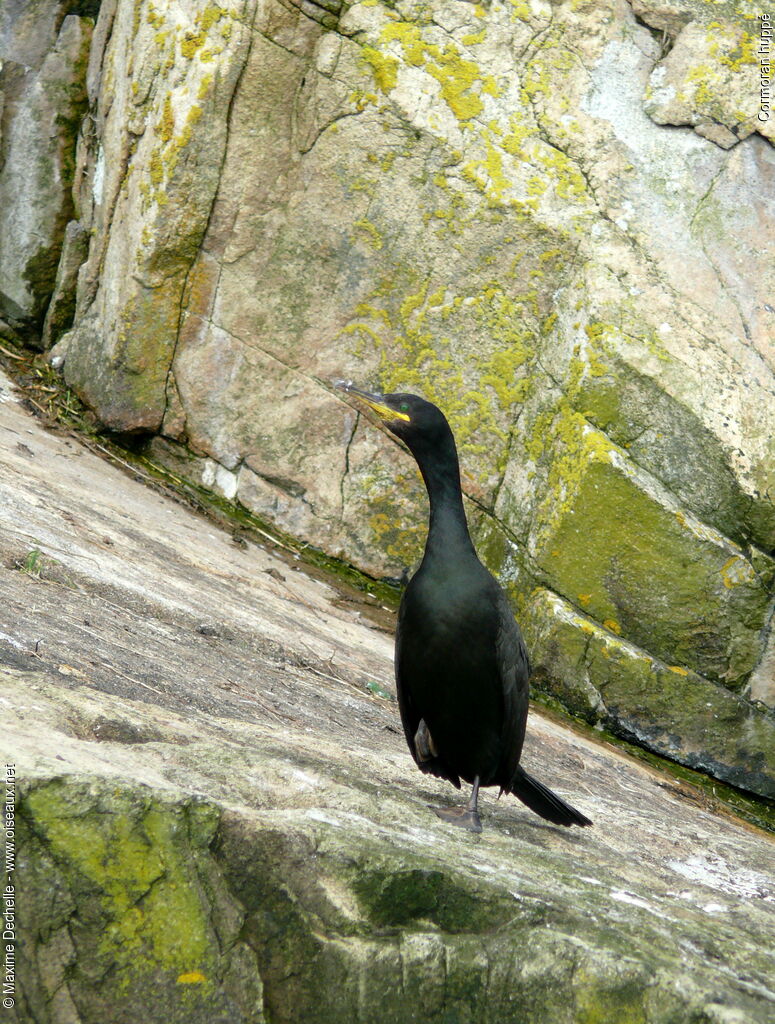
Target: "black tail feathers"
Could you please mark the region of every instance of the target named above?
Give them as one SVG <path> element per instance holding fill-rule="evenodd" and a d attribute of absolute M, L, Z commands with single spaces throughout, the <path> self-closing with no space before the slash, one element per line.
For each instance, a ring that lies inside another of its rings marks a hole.
<path fill-rule="evenodd" d="M 564 801 L 541 783 L 531 776 L 519 766 L 510 785 L 505 788 L 541 817 L 553 823 L 567 827 L 572 825 L 587 826 L 593 824 L 588 818 Z"/>

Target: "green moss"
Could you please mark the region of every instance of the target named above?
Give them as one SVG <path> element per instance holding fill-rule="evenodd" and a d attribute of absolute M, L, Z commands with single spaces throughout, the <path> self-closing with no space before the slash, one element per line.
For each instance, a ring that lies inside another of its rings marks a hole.
<path fill-rule="evenodd" d="M 377 927 L 406 927 L 418 921 L 430 921 L 447 933 L 470 932 L 486 932 L 503 924 L 512 916 L 510 906 L 496 899 L 487 899 L 484 894 L 472 891 L 468 883 L 456 880 L 447 874 L 433 867 L 398 870 L 392 863 L 380 868 L 360 871 L 353 879 L 353 887 L 366 914 Z"/>
<path fill-rule="evenodd" d="M 635 338 L 625 335 L 613 325 L 596 320 L 573 326 L 584 334 L 570 361 L 565 388 L 569 403 L 592 424 L 607 434 L 614 444 L 625 450 L 634 462 L 663 482 L 687 509 L 736 543 L 747 547 L 751 539 L 766 549 L 772 546 L 771 504 L 763 520 L 759 516 L 764 504 L 745 495 L 729 464 L 729 455 L 713 434 L 682 401 L 667 394 L 650 376 L 638 371 L 621 355 L 635 343 L 666 364 L 671 358 L 657 334 L 645 333 Z M 657 431 L 656 424 L 663 424 L 670 429 Z"/>
<path fill-rule="evenodd" d="M 395 20 L 384 27 L 381 34 L 381 42 L 388 43 L 395 41 L 400 41 L 402 47 L 404 58 L 409 65 L 420 68 L 425 62 L 427 50 L 420 28 L 417 24 Z"/>
<path fill-rule="evenodd" d="M 526 0 L 509 0 L 512 10 L 511 17 L 513 21 L 527 21 L 530 19 L 531 13 L 530 7 Z"/>
<path fill-rule="evenodd" d="M 544 168 L 555 184 L 555 188 L 558 196 L 564 199 L 579 199 L 586 196 L 587 192 L 585 180 L 575 164 L 564 154 L 556 149 L 547 150 L 542 149 L 536 153 L 535 158 Z"/>
<path fill-rule="evenodd" d="M 416 291 L 407 290 L 399 300 L 387 305 L 362 304 L 357 310 L 369 320 L 353 321 L 344 332 L 355 339 L 361 339 L 380 354 L 380 382 L 384 390 L 418 390 L 443 407 L 453 425 L 462 453 L 476 457 L 493 451 L 498 473 L 503 470 L 508 434 L 499 424 L 503 413 L 510 414 L 514 406 L 524 401 L 532 386 L 529 369 L 534 357 L 533 335 L 524 322 L 524 306 L 533 299 L 530 293 L 513 295 L 495 282 L 468 296 L 456 296 L 448 300 L 441 289 L 430 294 L 428 279 L 416 283 Z M 467 329 L 485 333 L 490 339 L 489 352 L 472 361 L 478 386 L 467 385 L 452 350 L 452 342 L 440 328 L 449 317 L 464 318 L 472 325 Z"/>
<path fill-rule="evenodd" d="M 525 211 L 530 218 L 534 216 L 531 211 L 539 208 L 540 197 L 552 190 L 559 198 L 588 203 L 586 182 L 577 165 L 562 152 L 539 139 L 535 126 L 520 119 L 517 114 L 512 114 L 507 125 L 501 125 L 494 121 L 479 132 L 485 154 L 464 164 L 463 176 L 480 190 L 492 205 L 509 205 L 513 216 Z M 515 193 L 526 192 L 528 198 L 524 201 L 517 200 Z"/>
<path fill-rule="evenodd" d="M 629 983 L 624 978 L 619 985 L 612 985 L 609 990 L 599 985 L 599 981 L 592 972 L 580 970 L 574 974 L 574 985 L 578 985 L 578 991 L 574 1024 L 650 1024 L 650 1017 L 644 1005 L 642 978 Z"/>
<path fill-rule="evenodd" d="M 124 307 L 117 325 L 111 364 L 103 368 L 100 376 L 96 377 L 87 352 L 70 354 L 68 379 L 82 394 L 89 395 L 94 388 L 100 393 L 103 419 L 115 429 L 122 430 L 121 423 L 126 420 L 149 430 L 157 430 L 164 412 L 166 379 L 178 329 L 180 294 L 183 272 L 177 259 L 164 254 L 169 263 L 159 258 L 158 266 L 169 270 L 170 276 L 158 287 L 141 291 Z M 105 398 L 106 384 L 110 382 L 110 399 Z"/>
<path fill-rule="evenodd" d="M 698 64 L 689 69 L 685 80 L 693 85 L 693 102 L 704 108 L 718 107 L 720 112 L 720 107 L 714 93 L 714 87 L 719 85 L 719 77 L 717 71 L 708 65 Z M 687 99 L 689 98 L 681 94 L 681 98 Z"/>
<path fill-rule="evenodd" d="M 720 569 L 723 584 L 726 589 L 732 589 L 744 585 L 752 585 L 756 579 L 756 573 L 752 565 L 746 558 L 736 554 L 729 558 Z"/>
<path fill-rule="evenodd" d="M 524 147 L 527 140 L 537 134 L 537 128 L 527 125 L 516 115 L 512 115 L 509 120 L 508 131 L 505 135 L 501 144 L 503 149 L 508 153 L 515 156 L 522 156 L 525 152 Z"/>
<path fill-rule="evenodd" d="M 206 98 L 211 91 L 214 80 L 214 76 L 212 72 L 209 72 L 203 76 L 198 89 L 197 98 L 200 101 Z"/>
<path fill-rule="evenodd" d="M 537 301 L 535 291 L 494 279 L 470 291 L 453 292 L 410 268 L 399 266 L 389 270 L 366 302 L 357 305 L 354 318 L 342 331 L 356 356 L 367 352 L 378 357 L 378 385 L 385 391 L 407 390 L 421 393 L 444 409 L 452 424 L 471 487 L 474 480 L 489 488 L 503 471 L 508 454 L 511 423 L 533 388 Z M 422 485 L 413 465 L 402 483 L 391 486 L 378 471 L 358 483 L 368 508 L 368 519 L 374 542 L 400 565 L 411 565 L 420 555 L 425 526 L 423 517 L 415 514 L 405 523 L 390 496 L 398 488 L 410 491 L 422 502 Z M 450 199 L 447 208 L 437 212 L 460 224 L 463 200 L 442 175 L 437 174 L 444 197 Z M 487 339 L 483 345 L 466 355 L 466 371 L 456 339 L 461 336 Z M 482 265 L 493 254 L 482 252 Z M 375 225 L 377 235 L 382 236 L 381 224 Z"/>
<path fill-rule="evenodd" d="M 353 223 L 354 233 L 358 233 L 366 239 L 371 248 L 377 251 L 383 248 L 383 242 L 381 234 L 375 225 L 365 217 Z"/>
<path fill-rule="evenodd" d="M 565 708 L 592 724 L 603 722 L 610 730 L 689 767 L 707 771 L 733 785 L 770 797 L 775 793 L 775 739 L 772 727 L 772 715 L 757 709 L 723 687 L 682 666 L 668 664 L 606 630 L 565 600 L 539 587 L 533 593 L 522 620 L 535 669 L 533 687 L 556 696 Z M 770 828 L 775 824 L 775 817 L 770 817 Z"/>
<path fill-rule="evenodd" d="M 392 564 L 409 568 L 416 564 L 422 554 L 426 525 L 422 520 L 416 519 L 408 521 L 402 516 L 395 499 L 395 494 L 420 490 L 419 474 L 412 469 L 405 472 L 392 475 L 388 481 L 381 471 L 365 476 L 360 482 L 366 506 L 366 520 L 375 549 L 382 551 Z"/>
<path fill-rule="evenodd" d="M 740 685 L 758 657 L 758 634 L 765 624 L 767 591 L 742 552 L 689 514 L 676 518 L 633 472 L 624 453 L 563 399 L 556 408 L 545 410 L 530 454 L 535 461 L 549 460 L 545 497 L 536 511 L 535 558 L 554 589 L 571 600 L 584 593 L 588 612 L 612 631 L 621 633 L 669 662 L 689 667 L 734 686 Z"/>
<path fill-rule="evenodd" d="M 180 150 L 189 145 L 191 141 L 193 128 L 201 118 L 203 113 L 202 107 L 197 104 L 193 104 L 189 110 L 182 130 L 175 141 L 175 150 L 174 161 L 170 160 L 171 170 L 174 170 Z"/>
<path fill-rule="evenodd" d="M 542 196 L 549 186 L 543 178 L 533 177 L 528 179 L 527 188 L 528 194 L 532 196 Z"/>
<path fill-rule="evenodd" d="M 521 80 L 523 100 L 528 103 L 541 95 L 548 95 L 551 90 L 551 84 L 544 56 L 537 56 L 527 63 Z"/>
<path fill-rule="evenodd" d="M 22 936 L 26 996 L 33 1002 L 53 989 L 48 979 L 66 976 L 68 994 L 84 1019 L 106 1021 L 159 1019 L 172 1024 L 206 1021 L 221 1024 L 260 1017 L 262 986 L 253 957 L 238 935 L 242 916 L 210 851 L 220 819 L 219 810 L 194 798 L 175 799 L 114 776 L 79 777 L 27 780 L 18 809 L 18 824 L 24 839 L 24 863 L 18 864 L 26 911 Z"/>
<path fill-rule="evenodd" d="M 57 781 L 34 789 L 26 800 L 26 812 L 56 860 L 63 866 L 73 890 L 93 893 L 99 903 L 102 920 L 96 951 L 99 961 L 113 966 L 117 988 L 140 984 L 143 975 L 163 971 L 176 979 L 180 974 L 197 971 L 206 978 L 211 975 L 211 939 L 206 906 L 196 885 L 196 871 L 184 852 L 193 839 L 206 847 L 219 820 L 214 810 L 199 814 L 194 837 L 185 809 L 165 807 L 150 800 L 144 805 L 136 798 L 116 788 L 103 809 L 90 794 L 82 794 Z"/>
<path fill-rule="evenodd" d="M 152 201 L 162 207 L 169 202 L 168 183 L 173 180 L 182 150 L 189 146 L 192 140 L 194 127 L 203 115 L 203 109 L 199 103 L 193 104 L 189 109 L 183 126 L 179 134 L 175 135 L 175 120 L 172 105 L 171 94 L 167 94 L 163 104 L 161 117 L 157 125 L 157 133 L 161 143 L 152 150 L 148 163 L 149 181 L 143 182 L 138 186 L 147 206 Z M 199 99 L 209 87 L 210 82 L 203 82 L 199 92 Z"/>

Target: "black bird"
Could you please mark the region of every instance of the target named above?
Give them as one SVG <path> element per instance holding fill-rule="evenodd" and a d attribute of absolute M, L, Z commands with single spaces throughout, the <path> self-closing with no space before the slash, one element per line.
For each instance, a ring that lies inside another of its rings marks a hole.
<path fill-rule="evenodd" d="M 402 723 L 410 751 L 420 770 L 447 780 L 459 789 L 461 779 L 474 786 L 467 808 L 434 809 L 437 816 L 478 833 L 482 829 L 477 807 L 479 786 L 494 786 L 511 793 L 544 819 L 559 825 L 590 825 L 591 821 L 526 772 L 519 764 L 527 720 L 530 665 L 525 645 L 503 589 L 479 560 L 470 537 L 462 501 L 458 458 L 453 434 L 443 413 L 432 403 L 412 394 L 370 394 L 342 380 L 335 385 L 362 400 L 413 453 L 426 485 L 430 504 L 429 529 L 422 563 L 406 588 L 399 608 L 395 660 L 397 691 Z"/>

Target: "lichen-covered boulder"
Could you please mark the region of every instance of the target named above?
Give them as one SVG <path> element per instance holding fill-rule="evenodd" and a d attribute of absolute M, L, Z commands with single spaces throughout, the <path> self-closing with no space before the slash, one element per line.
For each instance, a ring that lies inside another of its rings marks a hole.
<path fill-rule="evenodd" d="M 23 789 L 18 835 L 25 854 L 18 874 L 21 906 L 38 927 L 24 930 L 23 993 L 21 1002 L 31 1021 L 130 1021 L 141 1011 L 147 1020 L 232 1024 L 236 1021 L 263 1021 L 261 980 L 252 956 L 239 934 L 243 913 L 225 887 L 209 853 L 218 823 L 218 813 L 203 801 L 171 801 L 165 794 L 101 784 L 97 779 L 85 779 L 75 786 L 60 778 Z"/>
<path fill-rule="evenodd" d="M 755 80 L 757 27 L 768 10 L 690 0 L 564 3 L 438 0 L 286 5 L 270 0 L 178 8 L 120 2 L 102 7 L 95 29 L 87 87 L 97 121 L 80 146 L 76 188 L 90 253 L 79 271 L 73 329 L 66 337 L 65 378 L 113 430 L 155 436 L 154 453 L 282 528 L 377 575 L 398 575 L 419 558 L 425 516 L 423 488 L 413 464 L 330 393 L 331 377 L 347 376 L 379 388 L 419 390 L 446 410 L 459 442 L 473 527 L 483 556 L 508 584 L 533 645 L 538 682 L 558 695 L 585 694 L 576 710 L 651 744 L 720 773 L 760 792 L 770 792 L 775 745 L 772 617 L 775 537 L 775 366 L 770 245 L 775 159 Z M 615 693 L 585 629 L 641 667 Z M 712 706 L 700 740 L 683 707 L 688 681 Z"/>
<path fill-rule="evenodd" d="M 767 1024 L 773 1005 L 765 983 L 771 924 L 765 873 L 746 865 L 735 877 L 725 859 L 682 850 L 670 857 L 658 841 L 664 881 L 647 865 L 648 880 L 629 881 L 627 868 L 597 865 L 582 879 L 569 863 L 589 871 L 589 851 L 570 849 L 567 838 L 526 830 L 498 830 L 484 846 L 462 834 L 423 837 L 419 827 L 371 820 L 369 813 L 317 806 L 257 812 L 111 779 L 67 777 L 31 779 L 20 792 L 21 834 L 28 849 L 18 883 L 25 886 L 21 908 L 37 922 L 35 930 L 26 924 L 21 1006 L 39 1024 L 143 1020 L 176 1024 L 328 1024 L 361 1019 L 396 1024 L 464 1020 L 476 1024 L 574 1024 L 588 1019 L 613 1024 L 629 1019 L 655 1024 L 695 1019 L 721 1024 Z M 325 778 L 305 756 L 303 773 L 319 785 Z M 738 862 L 758 847 L 746 836 Z M 253 765 L 266 777 L 275 767 L 265 760 Z"/>
<path fill-rule="evenodd" d="M 775 798 L 775 754 L 772 739 L 775 717 L 725 687 L 679 665 L 668 665 L 596 622 L 551 591 L 537 587 L 524 616 L 526 634 L 537 669 L 535 685 L 548 686 L 569 710 L 591 722 L 610 721 L 627 737 L 674 760 L 714 776 L 740 788 Z"/>
<path fill-rule="evenodd" d="M 167 407 L 166 387 L 179 328 L 189 270 L 201 245 L 218 185 L 228 127 L 229 106 L 250 37 L 246 4 L 228 11 L 214 4 L 165 6 L 118 3 L 100 12 L 110 29 L 99 34 L 88 85 L 98 127 L 85 146 L 81 187 L 86 196 L 82 220 L 93 235 L 88 257 L 80 270 L 74 335 L 67 359 L 68 382 L 95 408 L 109 428 L 127 433 L 159 429 Z"/>
<path fill-rule="evenodd" d="M 766 59 L 772 50 L 772 11 L 766 7 L 741 11 L 730 17 L 728 11 L 698 4 L 684 5 L 684 18 L 677 21 L 666 18 L 663 6 L 657 2 L 632 5 L 651 26 L 663 30 L 666 53 L 651 72 L 645 107 L 647 113 L 657 124 L 692 125 L 697 133 L 724 148 L 729 148 L 756 131 L 770 140 L 775 139 L 775 119 L 771 115 L 771 98 L 762 88 L 762 74 L 766 74 Z"/>

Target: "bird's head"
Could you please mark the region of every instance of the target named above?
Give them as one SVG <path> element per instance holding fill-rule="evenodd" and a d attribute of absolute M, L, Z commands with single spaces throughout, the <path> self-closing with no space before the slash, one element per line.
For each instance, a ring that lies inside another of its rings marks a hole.
<path fill-rule="evenodd" d="M 445 416 L 437 406 L 418 396 L 407 393 L 374 394 L 361 390 L 348 381 L 336 381 L 335 386 L 354 396 L 376 413 L 390 432 L 400 439 L 414 452 L 441 447 L 451 436 L 451 432 Z"/>

